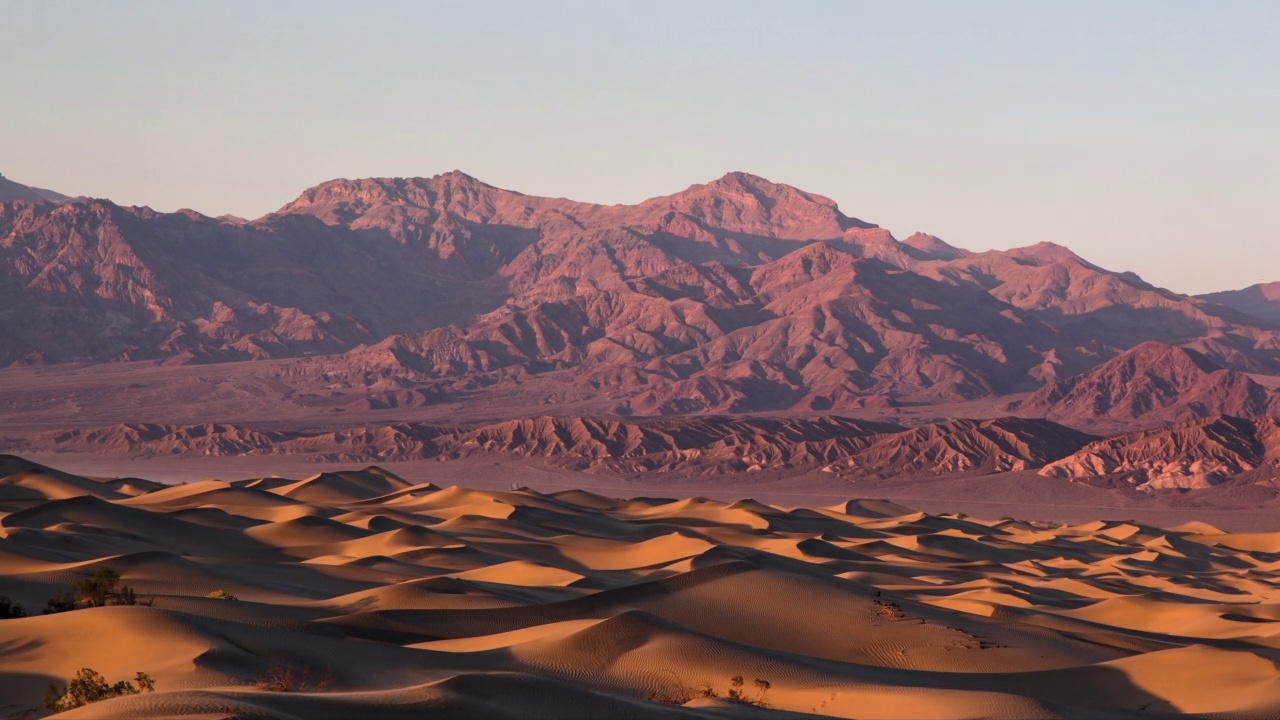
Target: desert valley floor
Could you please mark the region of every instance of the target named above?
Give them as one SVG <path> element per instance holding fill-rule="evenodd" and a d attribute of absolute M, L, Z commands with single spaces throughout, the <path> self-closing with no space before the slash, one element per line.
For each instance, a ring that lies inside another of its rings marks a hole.
<path fill-rule="evenodd" d="M 139 478 L 91 478 L 3 455 L 0 465 L 0 593 L 25 606 L 28 616 L 0 620 L 0 717 L 40 717 L 45 688 L 88 666 L 112 683 L 146 672 L 156 691 L 98 702 L 58 716 L 70 718 L 721 718 L 825 716 L 849 718 L 1138 718 L 1183 715 L 1220 718 L 1280 717 L 1280 533 L 1228 532 L 1201 521 L 1166 528 L 1122 520 L 1061 524 L 1040 520 L 923 513 L 887 500 L 854 500 L 809 508 L 692 497 L 681 499 L 521 488 L 519 467 L 510 467 L 508 489 L 468 489 L 407 480 L 382 468 L 166 485 Z M 46 601 L 104 566 L 114 569 L 144 602 L 39 614 Z"/>

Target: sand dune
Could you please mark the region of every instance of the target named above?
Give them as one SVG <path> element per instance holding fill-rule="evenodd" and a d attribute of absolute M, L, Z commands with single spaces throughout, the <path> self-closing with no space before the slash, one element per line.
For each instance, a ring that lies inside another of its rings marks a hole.
<path fill-rule="evenodd" d="M 1247 718 L 1280 717 L 1280 535 L 1263 533 L 1231 534 L 1199 521 L 1172 528 L 1103 520 L 1073 525 L 927 514 L 884 500 L 854 500 L 827 508 L 782 508 L 751 500 L 613 498 L 584 491 L 485 490 L 412 484 L 376 467 L 293 479 L 206 480 L 169 488 L 140 479 L 109 481 L 71 475 L 8 457 L 0 473 L 0 592 L 25 606 L 30 616 L 0 620 L 0 717 L 39 717 L 44 688 L 90 666 L 114 683 L 143 670 L 156 680 L 157 692 L 94 703 L 59 718 L 417 718 L 779 718 L 809 716 L 853 718 L 1132 718 L 1189 714 Z M 41 616 L 45 600 L 105 565 L 155 605 L 95 607 Z M 295 674 L 291 692 L 272 692 L 260 680 L 285 668 Z M 735 675 L 767 708 L 727 699 Z"/>

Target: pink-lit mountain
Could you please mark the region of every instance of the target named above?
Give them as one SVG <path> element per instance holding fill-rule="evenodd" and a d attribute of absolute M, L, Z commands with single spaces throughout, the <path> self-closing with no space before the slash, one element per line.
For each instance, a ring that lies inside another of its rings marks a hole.
<path fill-rule="evenodd" d="M 1023 404 L 1023 412 L 1069 417 L 1090 406 L 1091 379 L 1068 381 L 1146 341 L 1192 348 L 1197 358 L 1231 372 L 1280 373 L 1280 332 L 1239 309 L 1154 287 L 1132 273 L 1107 271 L 1060 246 L 1043 243 L 1007 251 L 969 252 L 922 233 L 898 241 L 889 231 L 845 214 L 830 199 L 740 172 L 636 205 L 607 206 L 519 194 L 453 171 L 433 178 L 336 180 L 311 188 L 279 211 L 251 222 L 190 212 L 162 213 L 89 198 L 67 204 L 21 196 L 0 204 L 0 365 L 149 360 L 178 364 L 296 359 L 287 374 L 300 393 L 337 384 L 367 393 L 373 406 L 468 401 L 576 402 L 621 415 L 836 411 L 966 401 L 1043 389 Z M 1208 403 L 1203 411 L 1255 414 L 1273 407 L 1267 390 L 1244 404 Z M 1166 412 L 1167 402 L 1123 401 L 1125 414 L 1184 420 L 1185 412 Z M 1132 392 L 1155 393 L 1150 382 Z"/>

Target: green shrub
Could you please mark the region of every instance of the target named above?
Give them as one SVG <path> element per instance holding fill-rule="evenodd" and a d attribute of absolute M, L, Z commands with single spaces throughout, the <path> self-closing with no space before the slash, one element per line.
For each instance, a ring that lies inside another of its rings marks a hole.
<path fill-rule="evenodd" d="M 43 614 L 50 614 L 74 610 L 81 606 L 90 607 L 102 607 L 108 605 L 139 605 L 150 606 L 154 604 L 154 597 L 139 598 L 133 588 L 127 585 L 119 586 L 120 574 L 109 566 L 103 566 L 98 568 L 92 576 L 74 581 L 70 584 L 68 592 L 61 592 L 49 600 Z"/>
<path fill-rule="evenodd" d="M 98 607 L 105 606 L 112 595 L 120 580 L 120 574 L 109 566 L 103 566 L 98 568 L 92 576 L 71 583 L 71 590 L 80 602 L 86 603 L 89 607 Z"/>

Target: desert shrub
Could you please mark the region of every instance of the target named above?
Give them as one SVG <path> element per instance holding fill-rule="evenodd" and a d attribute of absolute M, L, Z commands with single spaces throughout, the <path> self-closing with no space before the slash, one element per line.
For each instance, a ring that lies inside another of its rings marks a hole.
<path fill-rule="evenodd" d="M 209 598 L 234 601 L 239 599 L 237 597 L 223 590 L 219 589 L 212 592 L 208 595 Z"/>
<path fill-rule="evenodd" d="M 15 603 L 7 596 L 0 595 L 0 620 L 25 617 L 26 614 L 21 604 Z"/>
<path fill-rule="evenodd" d="M 66 592 L 60 592 L 47 601 L 46 607 L 42 611 L 43 614 L 52 614 L 70 611 L 76 609 L 76 601 L 74 597 Z"/>
<path fill-rule="evenodd" d="M 108 566 L 103 566 L 98 568 L 92 576 L 71 582 L 68 592 L 61 592 L 49 600 L 44 610 L 45 614 L 64 612 L 76 609 L 81 606 L 90 607 L 102 607 L 108 605 L 137 605 L 150 606 L 154 604 L 154 597 L 139 597 L 129 585 L 120 586 L 120 575 L 115 569 Z"/>
<path fill-rule="evenodd" d="M 45 707 L 53 712 L 63 712 L 95 702 L 128 695 L 135 695 L 144 692 L 153 692 L 155 687 L 154 680 L 146 673 L 138 672 L 132 682 L 123 680 L 109 685 L 104 677 L 90 668 L 81 668 L 66 686 L 50 685 L 46 694 Z"/>
<path fill-rule="evenodd" d="M 646 698 L 650 702 L 672 705 L 683 705 L 692 700 L 694 696 L 690 693 L 688 687 L 680 686 L 665 686 L 651 692 Z"/>
<path fill-rule="evenodd" d="M 686 685 L 672 672 L 672 679 L 667 685 L 649 695 L 648 701 L 666 704 L 683 705 L 698 697 L 713 698 L 722 697 L 711 682 L 692 687 Z M 727 699 L 763 708 L 769 708 L 766 698 L 768 692 L 771 688 L 771 682 L 758 678 L 754 679 L 754 691 L 747 689 L 744 677 L 739 675 L 730 679 L 730 686 L 724 695 Z"/>
<path fill-rule="evenodd" d="M 308 667 L 304 666 L 300 669 L 286 663 L 278 663 L 268 668 L 259 672 L 256 687 L 269 692 L 296 692 L 319 691 L 326 690 L 333 680 L 330 673 L 315 673 Z"/>
<path fill-rule="evenodd" d="M 729 699 L 764 708 L 769 706 L 764 699 L 772 685 L 769 681 L 757 678 L 754 681 L 755 691 L 753 693 L 745 688 L 745 682 L 742 675 L 731 677 L 731 686 L 726 695 Z"/>
<path fill-rule="evenodd" d="M 669 676 L 663 686 L 651 692 L 647 698 L 651 702 L 673 705 L 683 705 L 698 697 L 718 697 L 718 693 L 710 683 L 706 683 L 696 686 L 687 686 L 674 671 L 669 670 L 665 671 Z"/>
<path fill-rule="evenodd" d="M 71 590 L 80 602 L 86 603 L 89 607 L 98 607 L 105 606 L 107 602 L 115 593 L 115 589 L 120 580 L 119 572 L 108 566 L 103 566 L 98 568 L 91 577 L 71 582 Z"/>
<path fill-rule="evenodd" d="M 137 605 L 145 603 L 145 600 L 140 601 L 135 592 L 130 586 L 122 586 L 110 600 L 110 604 L 115 605 Z"/>
<path fill-rule="evenodd" d="M 895 603 L 882 601 L 878 599 L 873 598 L 873 602 L 877 610 L 877 615 L 883 615 L 894 621 L 898 621 L 904 619 L 905 615 L 900 606 Z"/>

